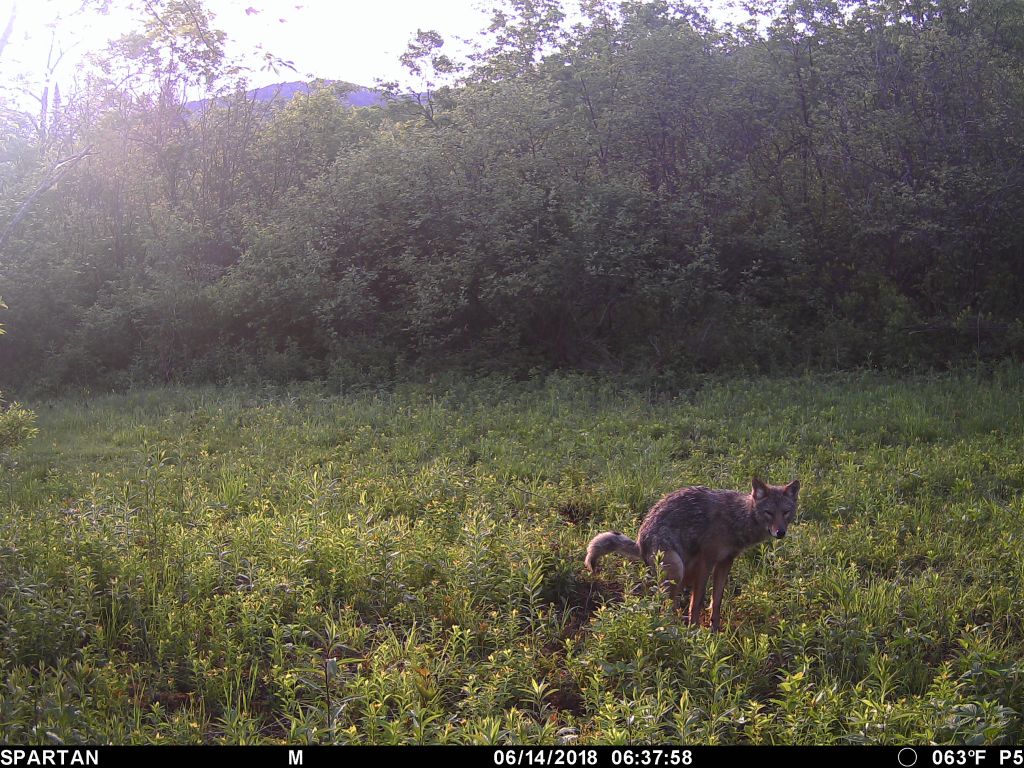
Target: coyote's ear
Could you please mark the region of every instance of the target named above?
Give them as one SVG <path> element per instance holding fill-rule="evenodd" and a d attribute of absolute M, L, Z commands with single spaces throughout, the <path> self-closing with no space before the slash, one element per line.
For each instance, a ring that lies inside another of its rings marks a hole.
<path fill-rule="evenodd" d="M 796 479 L 784 487 L 784 492 L 791 497 L 796 498 L 800 488 L 800 483 L 798 479 Z"/>
<path fill-rule="evenodd" d="M 753 497 L 757 500 L 765 499 L 768 490 L 766 484 L 759 479 L 755 477 L 752 480 Z"/>

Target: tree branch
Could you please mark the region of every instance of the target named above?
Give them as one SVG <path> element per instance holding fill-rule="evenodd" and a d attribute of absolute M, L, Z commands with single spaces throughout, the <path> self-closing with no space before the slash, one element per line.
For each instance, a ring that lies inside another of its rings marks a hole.
<path fill-rule="evenodd" d="M 76 164 L 89 155 L 94 154 L 92 144 L 79 152 L 56 162 L 46 174 L 41 182 L 20 207 L 5 229 L 0 238 L 0 253 L 4 250 L 6 244 L 18 225 L 27 215 L 35 201 L 43 194 L 61 181 Z"/>
<path fill-rule="evenodd" d="M 9 17 L 2 33 L 0 33 L 0 55 L 1 55 L 9 40 L 12 33 L 16 14 L 16 6 L 12 5 Z"/>

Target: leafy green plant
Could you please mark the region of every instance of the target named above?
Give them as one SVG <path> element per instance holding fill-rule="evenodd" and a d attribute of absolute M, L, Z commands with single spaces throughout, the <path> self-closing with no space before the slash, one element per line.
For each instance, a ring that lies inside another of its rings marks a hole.
<path fill-rule="evenodd" d="M 23 408 L 17 403 L 4 403 L 0 392 L 0 456 L 5 456 L 32 438 L 38 433 L 35 414 L 30 410 Z"/>

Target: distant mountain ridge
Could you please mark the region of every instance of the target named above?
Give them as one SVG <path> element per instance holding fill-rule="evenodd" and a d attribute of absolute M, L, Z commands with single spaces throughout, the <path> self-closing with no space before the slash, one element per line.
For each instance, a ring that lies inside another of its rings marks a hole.
<path fill-rule="evenodd" d="M 273 84 L 247 90 L 246 95 L 255 98 L 259 103 L 269 104 L 275 102 L 286 103 L 299 94 L 306 94 L 320 87 L 329 86 L 340 86 L 342 102 L 351 107 L 363 107 L 383 104 L 385 99 L 379 91 L 371 88 L 341 81 L 321 81 L 312 82 L 296 81 Z M 200 109 L 209 103 L 210 98 L 187 103 L 186 107 L 194 111 Z"/>
<path fill-rule="evenodd" d="M 340 81 L 314 81 L 313 83 L 298 81 L 263 86 L 246 92 L 262 102 L 268 102 L 276 100 L 289 101 L 298 93 L 305 94 L 323 85 L 336 86 L 342 86 L 346 89 L 342 97 L 347 104 L 354 107 L 375 106 L 383 103 L 384 99 L 379 91 L 366 87 Z"/>

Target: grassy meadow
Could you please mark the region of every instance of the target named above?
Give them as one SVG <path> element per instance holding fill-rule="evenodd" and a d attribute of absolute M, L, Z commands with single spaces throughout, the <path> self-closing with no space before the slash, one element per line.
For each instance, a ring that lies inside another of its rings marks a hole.
<path fill-rule="evenodd" d="M 1019 742 L 1024 736 L 1024 369 L 1008 366 L 992 372 L 906 378 L 861 374 L 711 383 L 672 397 L 570 375 L 522 384 L 498 378 L 338 395 L 313 385 L 290 389 L 172 388 L 34 402 L 40 433 L 0 474 L 0 743 L 792 743 Z M 645 510 L 662 494 L 686 484 L 747 489 L 754 473 L 774 482 L 802 479 L 799 517 L 786 539 L 746 552 L 735 562 L 724 604 L 722 634 L 684 626 L 641 566 L 611 556 L 598 578 L 584 573 L 581 556 L 591 535 L 612 528 L 634 535 Z"/>

